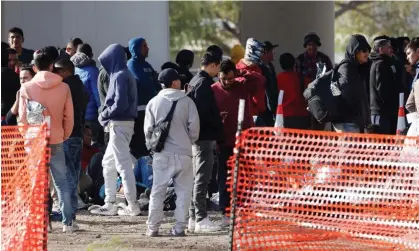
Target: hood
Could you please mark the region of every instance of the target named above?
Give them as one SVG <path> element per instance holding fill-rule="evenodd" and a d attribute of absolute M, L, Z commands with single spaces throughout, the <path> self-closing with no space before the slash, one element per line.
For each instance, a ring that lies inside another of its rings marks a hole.
<path fill-rule="evenodd" d="M 134 38 L 130 40 L 128 44 L 129 50 L 133 59 L 145 60 L 145 58 L 139 54 L 137 54 L 141 52 L 141 47 L 143 43 L 146 40 L 143 38 Z"/>
<path fill-rule="evenodd" d="M 125 52 L 124 47 L 118 44 L 111 44 L 102 52 L 98 59 L 98 60 L 104 68 L 106 72 L 110 75 L 126 68 L 126 56 Z"/>
<path fill-rule="evenodd" d="M 96 65 L 95 61 L 87 56 L 87 55 L 81 52 L 77 52 L 77 53 L 73 55 L 70 59 L 74 65 L 74 66 L 79 68 L 91 65 Z"/>
<path fill-rule="evenodd" d="M 40 88 L 45 89 L 51 89 L 57 86 L 63 82 L 63 81 L 62 77 L 58 75 L 51 72 L 45 71 L 41 71 L 37 73 L 36 74 L 30 82 L 35 82 Z"/>
<path fill-rule="evenodd" d="M 190 50 L 188 50 L 184 49 L 179 52 L 176 57 L 176 62 L 179 66 L 184 67 L 192 66 L 193 65 L 194 57 L 194 53 Z"/>
<path fill-rule="evenodd" d="M 364 36 L 357 34 L 351 36 L 349 43 L 347 46 L 345 55 L 345 59 L 353 63 L 357 63 L 355 56 L 355 55 L 357 51 L 366 49 L 370 51 L 372 49 L 371 48 L 366 39 Z"/>
<path fill-rule="evenodd" d="M 168 100 L 174 102 L 172 101 L 176 101 L 186 97 L 186 95 L 183 91 L 171 88 L 161 90 L 158 94 L 158 96 L 163 97 Z"/>

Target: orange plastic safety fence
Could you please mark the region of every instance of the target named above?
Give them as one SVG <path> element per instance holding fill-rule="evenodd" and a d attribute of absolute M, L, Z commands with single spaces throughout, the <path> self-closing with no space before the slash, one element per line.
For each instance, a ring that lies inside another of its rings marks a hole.
<path fill-rule="evenodd" d="M 31 126 L 1 127 L 1 240 L 1 244 L 2 250 L 47 250 L 47 229 L 48 219 L 47 202 L 48 180 L 47 164 L 49 160 L 48 137 L 48 129 L 46 124 L 39 126 Z"/>
<path fill-rule="evenodd" d="M 229 185 L 232 192 L 234 163 L 235 158 L 239 157 L 235 228 L 233 232 L 233 250 L 239 250 L 410 250 L 419 250 L 419 138 L 408 138 L 401 136 L 381 136 L 361 134 L 341 134 L 325 132 L 292 130 L 268 128 L 253 128 L 243 132 L 242 136 L 237 140 L 236 153 L 229 161 Z M 237 157 L 237 148 L 241 151 Z"/>

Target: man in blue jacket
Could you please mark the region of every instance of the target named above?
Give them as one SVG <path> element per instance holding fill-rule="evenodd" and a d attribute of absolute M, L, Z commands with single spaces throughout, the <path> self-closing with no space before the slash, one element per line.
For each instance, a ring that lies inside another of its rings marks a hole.
<path fill-rule="evenodd" d="M 98 77 L 99 71 L 94 60 L 92 59 L 93 55 L 92 49 L 89 44 L 81 44 L 78 48 L 77 53 L 72 56 L 71 60 L 76 68 L 75 69 L 75 74 L 79 76 L 83 83 L 86 91 L 89 97 L 85 115 L 85 123 L 91 128 L 92 134 L 92 141 L 101 145 L 104 144 L 102 139 L 100 139 L 100 135 L 104 135 L 102 134 L 103 129 L 98 122 L 98 110 L 100 106 L 100 102 L 97 84 Z"/>
<path fill-rule="evenodd" d="M 134 130 L 134 121 L 137 116 L 137 87 L 134 78 L 126 66 L 126 57 L 124 49 L 120 44 L 112 44 L 106 48 L 98 58 L 99 61 L 109 75 L 109 87 L 104 104 L 101 109 L 99 115 L 99 122 L 109 133 L 109 142 L 102 161 L 104 181 L 105 181 L 105 205 L 90 212 L 94 214 L 113 216 L 117 214 L 135 216 L 140 214 L 140 208 L 136 198 L 136 187 L 135 180 L 129 148 L 129 143 L 131 140 Z M 116 204 L 116 192 L 118 173 L 120 174 L 124 188 L 124 192 L 128 205 L 126 208 L 118 210 Z"/>
<path fill-rule="evenodd" d="M 132 56 L 130 60 L 128 61 L 127 66 L 129 70 L 133 75 L 137 84 L 138 101 L 137 108 L 138 115 L 135 122 L 134 133 L 130 145 L 131 153 L 135 156 L 136 160 L 142 156 L 148 155 L 148 151 L 145 145 L 145 136 L 143 130 L 146 106 L 151 99 L 156 96 L 158 92 L 162 89 L 160 84 L 157 81 L 157 74 L 152 67 L 146 60 L 149 50 L 146 40 L 143 38 L 134 38 L 129 41 L 129 50 Z"/>

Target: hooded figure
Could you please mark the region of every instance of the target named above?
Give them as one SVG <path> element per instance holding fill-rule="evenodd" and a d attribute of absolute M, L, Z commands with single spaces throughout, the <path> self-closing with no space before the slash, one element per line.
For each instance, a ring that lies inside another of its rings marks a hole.
<path fill-rule="evenodd" d="M 109 87 L 103 107 L 100 112 L 99 117 L 99 121 L 102 126 L 107 126 L 110 120 L 117 121 L 133 121 L 137 116 L 137 87 L 135 83 L 135 80 L 126 66 L 126 57 L 124 49 L 120 44 L 112 44 L 106 48 L 98 58 L 99 61 L 109 75 Z"/>
<path fill-rule="evenodd" d="M 13 105 L 16 100 L 16 94 L 20 88 L 20 84 L 19 75 L 12 70 L 13 69 L 8 68 L 9 53 L 6 48 L 2 48 L 1 61 L 1 83 L 2 81 L 1 89 L 1 114 L 2 118 L 6 115 Z"/>
<path fill-rule="evenodd" d="M 246 47 L 245 52 L 244 59 L 248 61 L 253 63 L 258 64 L 262 63 L 262 62 L 261 58 L 264 52 L 264 43 L 261 42 L 253 38 L 249 38 L 246 43 Z"/>
<path fill-rule="evenodd" d="M 362 75 L 362 65 L 368 63 L 368 55 L 371 48 L 363 35 L 352 35 L 346 49 L 345 58 L 338 67 L 338 82 L 340 87 L 341 95 L 340 103 L 339 105 L 342 116 L 339 120 L 333 121 L 333 125 L 337 131 L 348 132 L 363 132 L 365 127 L 370 124 L 370 111 L 368 98 L 365 84 Z"/>
<path fill-rule="evenodd" d="M 129 41 L 129 50 L 132 56 L 132 58 L 128 61 L 127 66 L 129 70 L 137 81 L 138 106 L 145 106 L 140 110 L 145 110 L 145 107 L 150 100 L 161 90 L 161 86 L 157 82 L 157 74 L 152 67 L 146 60 L 145 56 L 141 55 L 143 43 L 146 41 L 142 38 L 134 38 Z"/>
<path fill-rule="evenodd" d="M 193 77 L 193 74 L 188 70 L 192 67 L 194 59 L 194 54 L 192 51 L 188 50 L 181 50 L 177 55 L 176 60 L 177 66 L 178 64 L 178 74 L 183 75 L 181 88 L 183 90 L 185 85 L 190 82 Z"/>
<path fill-rule="evenodd" d="M 99 71 L 94 60 L 90 58 L 85 54 L 81 52 L 78 52 L 72 56 L 70 60 L 72 61 L 75 67 L 75 75 L 78 75 L 82 81 L 86 91 L 89 95 L 89 99 L 86 110 L 85 121 L 92 121 L 97 122 L 98 118 L 98 110 L 100 106 L 100 100 L 99 96 L 97 83 Z"/>

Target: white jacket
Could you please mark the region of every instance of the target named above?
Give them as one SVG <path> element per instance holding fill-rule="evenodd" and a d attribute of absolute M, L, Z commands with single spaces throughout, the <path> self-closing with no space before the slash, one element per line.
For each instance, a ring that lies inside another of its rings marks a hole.
<path fill-rule="evenodd" d="M 147 148 L 154 128 L 157 124 L 165 119 L 171 108 L 172 102 L 178 100 L 178 102 L 172 118 L 169 134 L 166 140 L 163 151 L 184 155 L 192 156 L 192 144 L 199 138 L 200 125 L 198 112 L 194 102 L 183 92 L 176 89 L 169 88 L 163 90 L 147 104 L 144 125 L 144 130 Z"/>

